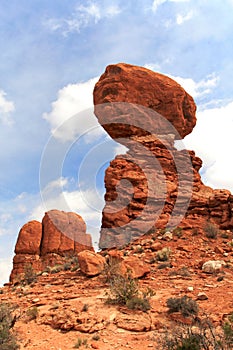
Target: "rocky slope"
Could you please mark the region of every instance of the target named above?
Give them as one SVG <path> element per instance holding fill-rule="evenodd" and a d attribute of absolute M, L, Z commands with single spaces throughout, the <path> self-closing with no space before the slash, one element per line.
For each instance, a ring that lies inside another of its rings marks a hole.
<path fill-rule="evenodd" d="M 126 64 L 117 64 L 108 66 L 96 85 L 94 91 L 95 113 L 100 123 L 113 139 L 129 148 L 127 154 L 115 157 L 106 171 L 105 180 L 106 193 L 105 197 L 106 203 L 103 212 L 100 242 L 100 248 L 106 248 L 117 246 L 122 246 L 150 230 L 165 227 L 173 228 L 179 226 L 185 229 L 202 228 L 206 221 L 211 221 L 223 229 L 229 229 L 233 227 L 233 197 L 228 190 L 215 190 L 204 185 L 201 180 L 199 172 L 203 162 L 192 151 L 176 150 L 174 140 L 180 140 L 191 132 L 196 122 L 195 112 L 196 108 L 194 101 L 179 84 L 167 77 L 147 69 Z"/>
<path fill-rule="evenodd" d="M 138 269 L 138 260 L 144 265 L 144 272 L 139 268 L 141 275 L 139 286 L 141 290 L 151 289 L 154 293 L 150 300 L 151 309 L 147 311 L 129 310 L 126 306 L 106 304 L 109 292 L 109 284 L 106 280 L 106 273 L 111 271 L 111 264 L 107 269 L 93 277 L 87 275 L 88 270 L 80 263 L 80 268 L 75 271 L 68 270 L 55 273 L 45 272 L 37 276 L 37 281 L 29 285 L 24 283 L 9 284 L 0 289 L 0 302 L 12 303 L 16 308 L 14 312 L 17 318 L 13 329 L 22 349 L 54 350 L 64 350 L 73 349 L 81 340 L 84 344 L 79 346 L 80 350 L 87 348 L 107 350 L 118 349 L 152 349 L 165 350 L 160 343 L 166 334 L 170 334 L 178 327 L 192 323 L 192 319 L 182 316 L 179 312 L 169 314 L 166 303 L 168 298 L 187 296 L 196 301 L 199 307 L 199 319 L 204 320 L 207 315 L 216 330 L 220 330 L 229 315 L 233 310 L 232 298 L 233 262 L 233 232 L 220 232 L 216 239 L 209 239 L 205 235 L 196 233 L 192 236 L 185 231 L 166 234 L 159 232 L 147 235 L 139 239 L 122 250 L 110 250 L 104 254 L 107 262 L 111 256 L 123 261 L 129 261 L 134 262 L 134 268 Z M 218 269 L 207 272 L 202 267 L 207 261 L 220 261 L 222 265 Z M 167 261 L 158 261 L 159 252 L 165 248 L 170 249 L 170 254 Z M 101 266 L 102 260 L 101 255 L 92 253 L 92 263 Z"/>
<path fill-rule="evenodd" d="M 12 281 L 20 277 L 20 275 L 24 273 L 26 266 L 31 265 L 35 271 L 39 272 L 47 267 L 56 265 L 64 262 L 65 257 L 77 255 L 80 251 L 88 249 L 93 251 L 91 236 L 86 233 L 86 225 L 81 216 L 75 213 L 52 210 L 46 213 L 41 223 L 37 221 L 32 221 L 25 224 L 21 229 L 19 233 L 15 249 L 15 256 L 13 260 L 13 269 L 11 273 L 10 280 Z"/>

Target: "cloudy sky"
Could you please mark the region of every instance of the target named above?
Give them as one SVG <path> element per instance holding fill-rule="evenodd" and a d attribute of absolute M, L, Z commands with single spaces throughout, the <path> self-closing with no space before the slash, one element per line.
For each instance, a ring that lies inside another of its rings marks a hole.
<path fill-rule="evenodd" d="M 29 220 L 35 219 L 40 220 L 46 210 L 53 208 L 78 211 L 88 223 L 88 231 L 93 234 L 93 241 L 97 241 L 103 202 L 104 187 L 103 183 L 104 171 L 109 161 L 118 153 L 123 152 L 122 147 L 111 141 L 92 116 L 92 91 L 95 83 L 109 63 L 125 62 L 147 67 L 173 77 L 194 97 L 198 108 L 197 114 L 198 122 L 192 134 L 185 139 L 186 148 L 194 150 L 203 160 L 202 176 L 205 183 L 216 188 L 226 188 L 233 191 L 232 141 L 233 119 L 233 39 L 233 0 L 131 0 L 127 1 L 119 0 L 50 0 L 0 0 L 0 46 L 1 50 L 0 69 L 0 197 L 0 282 L 7 282 L 15 243 L 20 227 Z"/>

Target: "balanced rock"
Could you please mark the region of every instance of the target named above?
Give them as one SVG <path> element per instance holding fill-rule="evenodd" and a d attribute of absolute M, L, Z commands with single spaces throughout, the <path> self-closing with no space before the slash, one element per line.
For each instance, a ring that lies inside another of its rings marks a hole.
<path fill-rule="evenodd" d="M 179 150 L 175 147 L 174 140 L 180 140 L 191 132 L 196 122 L 196 106 L 191 96 L 175 81 L 163 75 L 141 67 L 121 63 L 108 66 L 94 88 L 95 115 L 102 126 L 114 140 L 128 147 L 127 153 L 112 160 L 105 174 L 105 205 L 102 216 L 102 224 L 99 244 L 100 248 L 110 248 L 122 246 L 139 237 L 158 228 L 171 228 L 180 227 L 190 232 L 195 228 L 202 230 L 208 220 L 222 229 L 233 229 L 233 195 L 228 190 L 215 190 L 203 184 L 199 172 L 202 162 L 193 151 Z"/>
<path fill-rule="evenodd" d="M 196 123 L 196 119 L 195 115 L 196 107 L 192 97 L 176 82 L 168 77 L 141 67 L 120 63 L 121 64 L 109 65 L 97 83 L 94 90 L 94 104 L 97 105 L 95 109 L 95 113 L 100 123 L 106 130 L 112 138 L 129 136 L 129 132 L 139 135 L 148 130 L 158 130 L 155 124 L 159 121 L 156 117 L 160 114 L 172 124 L 181 136 L 182 138 L 191 132 Z M 135 122 L 135 114 L 133 115 L 134 121 L 132 121 L 132 113 L 140 111 L 136 108 L 140 106 L 144 106 L 143 115 L 139 113 L 138 118 L 142 117 L 139 121 L 139 125 L 142 129 L 141 133 L 132 127 Z M 116 111 L 119 113 L 103 113 L 104 104 L 107 103 L 116 103 Z M 118 105 L 119 102 L 124 102 L 128 104 L 124 106 Z M 157 112 L 153 115 L 149 110 Z M 102 109 L 99 105 L 103 104 Z M 132 110 L 128 110 L 130 106 Z M 117 122 L 117 127 L 114 126 Z M 125 124 L 120 126 L 120 123 Z M 159 129 L 162 126 L 158 125 Z"/>

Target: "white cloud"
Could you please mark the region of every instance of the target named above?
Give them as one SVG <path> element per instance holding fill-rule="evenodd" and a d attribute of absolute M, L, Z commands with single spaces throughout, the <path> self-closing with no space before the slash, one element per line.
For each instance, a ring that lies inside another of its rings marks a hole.
<path fill-rule="evenodd" d="M 168 76 L 178 82 L 191 96 L 195 98 L 206 95 L 211 93 L 212 91 L 217 85 L 219 79 L 214 73 L 210 75 L 209 75 L 204 79 L 201 80 L 197 82 L 190 78 L 185 78 L 169 75 Z"/>
<path fill-rule="evenodd" d="M 80 32 L 82 28 L 85 28 L 93 24 L 96 24 L 103 19 L 110 19 L 115 16 L 121 13 L 121 9 L 117 6 L 119 5 L 111 4 L 106 6 L 101 4 L 101 6 L 96 3 L 92 1 L 88 1 L 88 5 L 78 5 L 75 9 L 71 16 L 67 18 L 52 18 L 46 21 L 45 24 L 51 31 L 61 31 L 64 36 L 66 36 L 70 33 L 75 32 Z"/>
<path fill-rule="evenodd" d="M 213 73 L 209 75 L 205 78 L 199 81 L 195 81 L 191 78 L 185 78 L 171 75 L 171 74 L 164 73 L 164 74 L 177 82 L 194 98 L 200 97 L 203 96 L 210 94 L 217 85 L 219 80 L 219 77 L 214 73 Z M 153 71 L 161 71 L 161 67 L 157 64 L 151 63 L 147 64 L 146 63 L 144 67 Z"/>
<path fill-rule="evenodd" d="M 156 71 L 157 72 L 161 70 L 161 66 L 159 64 L 153 63 L 147 63 L 149 64 L 145 64 L 144 67 L 153 71 Z"/>
<path fill-rule="evenodd" d="M 225 188 L 233 192 L 233 180 L 232 176 L 233 170 L 233 163 L 231 162 L 233 145 L 232 137 L 233 123 L 233 103 L 232 101 L 221 107 L 223 100 L 216 100 L 202 105 L 198 106 L 197 117 L 197 124 L 191 134 L 186 137 L 184 141 L 186 148 L 194 150 L 203 161 L 202 175 L 204 183 L 215 188 Z M 203 97 L 211 93 L 217 86 L 219 79 L 214 73 L 199 81 L 195 81 L 190 78 L 175 77 L 170 75 L 169 76 L 180 84 L 189 94 L 195 98 Z M 157 69 L 157 65 L 149 64 L 145 67 L 153 70 Z M 215 106 L 215 108 L 210 108 L 209 105 Z M 175 144 L 179 148 L 183 146 Z"/>
<path fill-rule="evenodd" d="M 90 188 L 83 190 L 80 189 L 71 191 L 67 190 L 72 179 L 65 178 L 61 178 L 47 184 L 46 188 L 42 189 L 41 193 L 44 204 L 40 205 L 33 209 L 32 213 L 30 215 L 30 219 L 37 218 L 41 219 L 45 211 L 50 210 L 55 208 L 59 210 L 69 211 L 73 211 L 78 213 L 83 216 L 84 220 L 89 220 L 97 218 L 102 211 L 104 204 L 103 198 L 99 194 L 95 189 L 90 189 Z"/>
<path fill-rule="evenodd" d="M 155 12 L 156 12 L 158 7 L 162 4 L 168 1 L 166 0 L 154 0 L 152 6 L 152 11 Z"/>
<path fill-rule="evenodd" d="M 154 0 L 152 4 L 152 11 L 155 12 L 157 11 L 158 7 L 164 3 L 169 2 L 177 2 L 175 3 L 182 2 L 189 2 L 189 0 Z"/>
<path fill-rule="evenodd" d="M 6 94 L 3 90 L 0 90 L 0 122 L 5 125 L 7 125 L 9 126 L 13 124 L 13 121 L 10 114 L 15 110 L 15 107 L 13 102 L 8 100 L 7 101 Z"/>
<path fill-rule="evenodd" d="M 51 126 L 52 132 L 55 138 L 65 141 L 71 141 L 82 135 L 86 135 L 85 138 L 88 143 L 94 138 L 105 133 L 104 132 L 93 113 L 93 91 L 95 84 L 98 80 L 98 76 L 84 83 L 72 84 L 67 85 L 59 91 L 57 100 L 52 103 L 52 109 L 50 113 L 44 113 L 43 118 L 47 120 Z"/>
<path fill-rule="evenodd" d="M 99 233 L 101 224 L 102 210 L 104 204 L 103 195 L 100 195 L 99 191 L 90 188 L 83 190 L 80 189 L 71 191 L 67 190 L 69 183 L 73 179 L 64 178 L 60 178 L 48 184 L 45 189 L 41 191 L 42 202 L 40 203 L 32 209 L 30 214 L 27 220 L 37 220 L 41 221 L 46 211 L 54 209 L 75 212 L 82 216 L 87 225 L 87 229 L 89 233 L 91 233 L 93 242 L 98 242 L 99 238 Z M 95 245 L 96 249 L 98 247 Z"/>
<path fill-rule="evenodd" d="M 223 188 L 228 189 L 233 193 L 233 180 L 232 176 L 233 170 L 232 155 L 233 143 L 232 139 L 233 121 L 233 101 L 223 107 L 207 109 L 197 113 L 197 124 L 192 133 L 185 138 L 184 142 L 187 148 L 195 150 L 197 154 L 203 161 L 202 177 L 205 183 L 206 184 L 214 188 Z"/>
<path fill-rule="evenodd" d="M 184 15 L 180 14 L 179 13 L 176 17 L 176 22 L 179 26 L 180 25 L 189 20 L 193 17 L 194 14 L 193 11 L 189 11 L 188 13 Z"/>
<path fill-rule="evenodd" d="M 12 267 L 12 257 L 8 257 L 10 258 L 3 258 L 5 259 L 0 258 L 0 286 L 10 280 L 9 279 L 9 278 Z"/>

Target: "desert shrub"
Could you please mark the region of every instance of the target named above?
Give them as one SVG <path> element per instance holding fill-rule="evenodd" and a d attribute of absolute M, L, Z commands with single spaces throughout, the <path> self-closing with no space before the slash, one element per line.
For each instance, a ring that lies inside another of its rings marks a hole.
<path fill-rule="evenodd" d="M 224 339 L 225 344 L 226 344 L 231 348 L 233 348 L 233 313 L 232 313 L 228 316 L 228 320 L 224 323 L 223 327 Z"/>
<path fill-rule="evenodd" d="M 217 226 L 209 222 L 204 226 L 204 230 L 206 237 L 212 239 L 216 239 L 220 231 L 219 230 Z"/>
<path fill-rule="evenodd" d="M 154 264 L 156 261 L 157 263 L 157 261 L 156 257 L 151 257 L 149 261 L 150 264 Z"/>
<path fill-rule="evenodd" d="M 73 256 L 71 260 L 70 259 L 71 266 L 72 264 L 71 271 L 73 272 L 78 270 L 79 269 L 79 265 L 78 258 L 77 256 Z"/>
<path fill-rule="evenodd" d="M 120 267 L 120 261 L 117 259 L 110 256 L 107 261 L 105 265 L 104 269 L 101 274 L 104 278 L 105 282 L 109 282 L 111 281 L 117 276 L 121 274 Z"/>
<path fill-rule="evenodd" d="M 233 330 L 232 326 L 229 322 L 225 322 L 223 326 L 223 330 L 225 339 L 225 341 L 227 344 L 232 346 L 233 349 Z"/>
<path fill-rule="evenodd" d="M 110 291 L 112 296 L 108 299 L 113 303 L 119 304 L 123 305 L 126 305 L 128 301 L 134 298 L 134 297 L 138 297 L 139 293 L 139 289 L 137 280 L 133 279 L 128 273 L 127 276 L 117 275 L 113 276 L 110 281 Z"/>
<path fill-rule="evenodd" d="M 176 329 L 174 330 L 170 333 L 166 334 L 163 340 L 162 341 L 162 345 L 161 349 L 165 350 L 201 350 L 201 342 L 200 335 L 196 332 L 195 334 L 190 327 L 186 329 L 183 327 L 178 330 Z"/>
<path fill-rule="evenodd" d="M 33 268 L 34 267 L 30 264 L 26 264 L 28 265 L 25 265 L 24 271 L 23 282 L 26 282 L 24 283 L 31 285 L 29 284 L 33 284 L 32 283 L 37 281 L 37 275 Z"/>
<path fill-rule="evenodd" d="M 100 336 L 98 334 L 94 334 L 92 337 L 92 341 L 93 340 L 97 341 L 100 340 Z"/>
<path fill-rule="evenodd" d="M 169 257 L 171 253 L 171 249 L 167 247 L 162 248 L 161 250 L 157 251 L 157 252 L 156 256 L 158 261 L 168 261 L 169 259 Z"/>
<path fill-rule="evenodd" d="M 164 263 L 160 263 L 157 267 L 157 269 L 161 269 L 170 268 L 172 267 L 170 263 L 168 262 L 166 263 L 165 261 Z"/>
<path fill-rule="evenodd" d="M 79 268 L 79 264 L 75 264 L 71 269 L 71 272 L 74 272 L 78 270 Z"/>
<path fill-rule="evenodd" d="M 50 268 L 50 273 L 53 274 L 63 271 L 64 268 L 63 265 L 59 265 L 61 264 L 57 265 L 56 265 Z"/>
<path fill-rule="evenodd" d="M 174 270 L 170 272 L 170 275 L 173 276 L 178 276 L 176 275 L 183 277 L 190 277 L 191 275 L 191 274 L 187 268 L 187 267 L 184 266 L 184 267 L 179 268 L 178 270 Z"/>
<path fill-rule="evenodd" d="M 71 262 L 66 262 L 65 264 L 64 262 L 63 269 L 65 271 L 67 271 L 71 269 Z"/>
<path fill-rule="evenodd" d="M 167 301 L 167 306 L 169 309 L 169 313 L 180 312 L 185 317 L 187 317 L 191 315 L 197 315 L 198 313 L 198 304 L 192 299 L 186 296 L 182 296 L 184 297 L 176 298 L 169 298 Z"/>
<path fill-rule="evenodd" d="M 221 238 L 226 239 L 230 238 L 229 237 L 229 234 L 227 232 L 223 232 L 221 235 Z"/>
<path fill-rule="evenodd" d="M 36 306 L 32 306 L 34 307 L 29 308 L 26 313 L 27 316 L 29 321 L 34 320 L 37 318 L 38 314 L 38 308 Z"/>
<path fill-rule="evenodd" d="M 233 346 L 232 337 L 228 338 L 229 333 L 229 329 L 226 331 L 223 326 L 222 330 L 216 331 L 208 318 L 207 318 L 202 321 L 196 322 L 194 327 L 192 326 L 185 326 L 185 325 L 168 330 L 163 338 L 160 342 L 161 346 L 159 349 L 168 350 L 232 350 Z"/>
<path fill-rule="evenodd" d="M 0 349 L 3 350 L 14 350 L 19 349 L 19 347 L 16 341 L 16 339 L 11 330 L 14 324 L 15 320 L 15 319 L 12 315 L 12 309 L 8 304 L 4 303 L 3 303 L 1 304 L 0 305 Z"/>
<path fill-rule="evenodd" d="M 192 236 L 197 236 L 201 233 L 200 232 L 199 228 L 193 228 L 192 231 Z"/>
<path fill-rule="evenodd" d="M 87 343 L 87 339 L 84 339 L 78 338 L 76 344 L 75 343 L 74 348 L 78 348 L 83 345 L 85 345 L 86 349 L 88 345 Z"/>
<path fill-rule="evenodd" d="M 83 312 L 87 312 L 89 308 L 89 305 L 88 304 L 84 304 L 82 310 Z"/>
<path fill-rule="evenodd" d="M 149 298 L 155 294 L 153 290 L 150 288 L 140 292 L 137 280 L 132 278 L 130 274 L 125 275 L 127 276 L 119 275 L 115 275 L 110 281 L 110 293 L 106 302 L 114 304 L 124 305 L 133 310 L 141 310 L 145 312 L 150 309 L 150 305 Z"/>
<path fill-rule="evenodd" d="M 131 299 L 127 301 L 126 305 L 129 309 L 134 310 L 140 310 L 145 312 L 149 310 L 150 308 L 150 303 L 148 299 L 147 298 L 143 298 L 138 296 L 136 296 Z"/>

